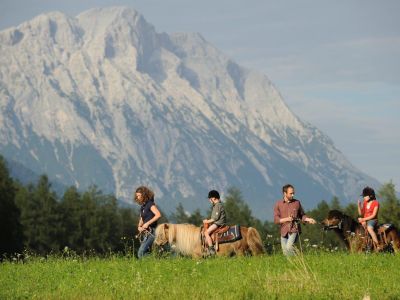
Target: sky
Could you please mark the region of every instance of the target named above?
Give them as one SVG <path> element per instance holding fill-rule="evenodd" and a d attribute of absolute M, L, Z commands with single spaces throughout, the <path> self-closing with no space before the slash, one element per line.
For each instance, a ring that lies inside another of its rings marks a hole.
<path fill-rule="evenodd" d="M 377 1 L 373 0 L 304 0 L 300 1 L 292 0 L 277 1 L 267 0 L 195 0 L 84 0 L 63 0 L 0 0 L 0 30 L 17 25 L 42 13 L 57 10 L 72 16 L 91 8 L 114 6 L 124 6 L 131 7 L 140 12 L 149 23 L 153 24 L 157 32 L 198 32 L 208 41 L 242 66 L 262 72 L 268 76 L 292 111 L 303 120 L 317 127 L 330 137 L 338 148 L 355 167 L 383 183 L 391 181 L 396 185 L 396 191 L 400 191 L 400 173 L 397 169 L 400 165 L 400 108 L 400 1 L 394 0 Z"/>

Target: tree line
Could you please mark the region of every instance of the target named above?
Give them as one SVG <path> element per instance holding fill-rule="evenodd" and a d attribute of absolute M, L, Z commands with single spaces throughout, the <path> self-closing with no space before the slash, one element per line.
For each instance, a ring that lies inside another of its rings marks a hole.
<path fill-rule="evenodd" d="M 138 241 L 134 238 L 137 233 L 138 215 L 138 208 L 125 207 L 119 206 L 115 196 L 102 193 L 98 187 L 92 186 L 83 192 L 79 192 L 75 187 L 69 187 L 60 198 L 54 192 L 46 175 L 42 175 L 36 184 L 24 185 L 11 178 L 4 159 L 0 155 L 0 255 L 11 255 L 15 253 L 21 253 L 25 249 L 41 255 L 52 253 L 59 253 L 68 249 L 78 254 L 91 253 L 97 254 L 118 253 L 131 253 L 138 248 Z M 234 187 L 229 188 L 223 201 L 227 216 L 228 224 L 236 224 L 255 227 L 260 233 L 268 251 L 272 252 L 280 250 L 279 227 L 270 221 L 262 221 L 254 217 L 251 210 L 239 189 Z M 393 183 L 387 183 L 380 189 L 378 194 L 381 205 L 379 216 L 380 223 L 389 222 L 400 228 L 400 201 L 397 197 Z M 331 233 L 324 233 L 319 226 L 308 225 L 303 227 L 302 239 L 308 244 L 329 249 L 342 246 L 340 241 Z M 357 207 L 355 202 L 342 207 L 338 198 L 334 197 L 329 203 L 323 200 L 313 209 L 305 213 L 321 222 L 330 209 L 338 209 L 355 218 L 357 214 Z M 202 220 L 209 217 L 211 209 L 204 216 L 198 208 L 189 214 L 180 203 L 172 214 L 166 217 L 164 213 L 161 222 L 188 223 L 198 226 L 202 225 Z"/>

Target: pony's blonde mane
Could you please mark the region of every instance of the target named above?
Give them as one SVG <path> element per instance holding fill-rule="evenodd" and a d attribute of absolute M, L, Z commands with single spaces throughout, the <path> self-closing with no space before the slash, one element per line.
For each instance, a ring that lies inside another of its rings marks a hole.
<path fill-rule="evenodd" d="M 195 226 L 191 224 L 168 224 L 169 228 L 168 229 L 168 240 L 170 244 L 175 246 L 175 250 L 185 255 L 193 255 L 193 253 L 201 247 L 200 228 Z"/>

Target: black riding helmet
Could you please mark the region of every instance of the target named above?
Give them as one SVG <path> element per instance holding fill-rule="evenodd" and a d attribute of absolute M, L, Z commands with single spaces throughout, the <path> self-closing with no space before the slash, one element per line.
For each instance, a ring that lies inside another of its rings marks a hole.
<path fill-rule="evenodd" d="M 361 197 L 362 196 L 364 197 L 369 196 L 371 200 L 376 199 L 375 193 L 374 189 L 368 186 L 363 189 Z"/>
<path fill-rule="evenodd" d="M 208 194 L 208 198 L 213 198 L 220 199 L 220 195 L 219 195 L 218 191 L 214 190 L 211 190 Z"/>

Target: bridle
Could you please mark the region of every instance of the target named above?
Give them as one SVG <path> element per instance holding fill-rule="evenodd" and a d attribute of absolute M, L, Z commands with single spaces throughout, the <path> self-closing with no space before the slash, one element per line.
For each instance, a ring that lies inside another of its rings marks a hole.
<path fill-rule="evenodd" d="M 326 225 L 324 226 L 324 230 L 328 230 L 337 229 L 341 230 L 342 228 L 343 222 L 343 218 L 340 218 L 340 222 L 338 224 L 334 225 L 329 225 L 329 221 L 328 220 L 328 225 Z"/>

